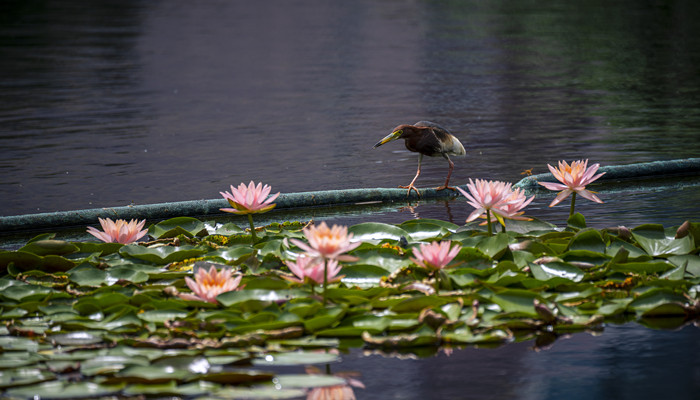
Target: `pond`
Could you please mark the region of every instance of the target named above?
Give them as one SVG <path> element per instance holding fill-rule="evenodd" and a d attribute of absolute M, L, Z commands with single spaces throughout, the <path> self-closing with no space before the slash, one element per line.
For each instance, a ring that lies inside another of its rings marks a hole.
<path fill-rule="evenodd" d="M 697 157 L 700 146 L 700 3 L 689 1 L 546 2 L 513 0 L 445 2 L 354 1 L 341 3 L 306 0 L 265 2 L 105 0 L 89 4 L 76 0 L 55 1 L 8 1 L 0 9 L 0 215 L 10 215 L 215 198 L 230 185 L 253 180 L 270 184 L 274 191 L 290 192 L 406 185 L 416 172 L 417 157 L 398 142 L 371 148 L 396 125 L 428 119 L 444 125 L 460 138 L 467 149 L 466 157 L 455 159 L 454 184 L 465 184 L 470 177 L 519 181 L 527 169 L 539 174 L 558 160 L 586 159 L 606 165 Z M 469 348 L 416 360 L 367 356 L 354 348 L 334 370 L 360 370 L 367 389 L 356 389 L 357 398 L 659 398 L 694 398 L 700 379 L 697 326 L 667 332 L 631 324 L 607 326 L 600 336 L 580 333 L 535 353 L 532 341 L 485 349 Z M 603 205 L 581 200 L 576 207 L 595 228 L 656 222 L 672 227 L 686 220 L 700 221 L 700 184 L 686 177 L 682 187 L 657 181 L 647 188 L 602 192 Z M 430 201 L 350 214 L 319 211 L 313 218 L 350 225 L 370 221 L 397 223 L 414 218 L 435 218 L 461 225 L 471 211 L 462 198 L 449 201 Z M 567 206 L 547 208 L 552 196 L 539 196 L 526 213 L 561 225 L 566 222 Z M 443 159 L 425 159 L 418 187 L 442 185 L 448 167 Z M 269 219 L 282 220 L 284 215 L 272 212 Z"/>

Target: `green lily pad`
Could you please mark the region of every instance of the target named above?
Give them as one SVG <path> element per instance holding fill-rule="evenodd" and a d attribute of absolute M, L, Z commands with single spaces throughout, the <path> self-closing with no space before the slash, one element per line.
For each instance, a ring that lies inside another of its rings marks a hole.
<path fill-rule="evenodd" d="M 2 389 L 35 384 L 48 381 L 55 379 L 55 374 L 35 368 L 19 368 L 22 366 L 20 362 L 14 369 L 0 372 L 0 389 Z"/>
<path fill-rule="evenodd" d="M 106 385 L 89 382 L 74 382 L 53 381 L 40 384 L 8 389 L 6 393 L 10 398 L 21 398 L 62 399 L 71 399 L 94 398 L 117 395 L 123 387 L 123 385 Z"/>
<path fill-rule="evenodd" d="M 217 300 L 226 307 L 230 307 L 237 304 L 253 300 L 264 303 L 277 302 L 284 302 L 297 297 L 305 297 L 308 293 L 297 289 L 275 290 L 269 290 L 259 289 L 231 291 L 223 293 L 217 296 Z"/>
<path fill-rule="evenodd" d="M 475 247 L 485 254 L 494 259 L 498 259 L 506 252 L 511 241 L 511 237 L 504 233 L 499 233 L 495 235 L 482 240 Z"/>
<path fill-rule="evenodd" d="M 592 229 L 585 229 L 576 233 L 576 234 L 571 240 L 567 250 L 584 250 L 597 253 L 604 253 L 606 249 L 606 244 L 599 231 Z"/>
<path fill-rule="evenodd" d="M 184 260 L 186 259 L 198 257 L 208 252 L 203 249 L 199 249 L 192 246 L 184 246 L 176 247 L 170 246 L 146 247 L 135 244 L 131 244 L 122 247 L 119 252 L 123 256 L 131 257 L 161 265 Z"/>
<path fill-rule="evenodd" d="M 353 233 L 353 241 L 372 242 L 378 242 L 384 240 L 390 240 L 399 241 L 403 237 L 410 240 L 410 236 L 408 232 L 401 228 L 396 226 L 382 223 L 368 222 L 355 225 L 348 228 L 348 233 Z"/>
<path fill-rule="evenodd" d="M 539 264 L 530 264 L 530 270 L 535 278 L 542 281 L 547 281 L 553 278 L 561 278 L 575 282 L 580 282 L 583 278 L 585 274 L 581 269 L 566 263 L 558 262 L 549 262 L 551 263 Z"/>
<path fill-rule="evenodd" d="M 632 229 L 632 236 L 640 247 L 648 254 L 652 256 L 669 255 L 681 255 L 688 254 L 695 249 L 693 238 L 689 235 L 679 239 L 672 237 L 667 237 L 663 226 L 655 224 L 647 224 L 636 228 Z"/>
<path fill-rule="evenodd" d="M 272 387 L 253 387 L 249 388 L 227 387 L 213 393 L 217 398 L 230 399 L 253 399 L 272 400 L 297 399 L 306 396 L 306 390 L 302 389 L 284 389 L 271 386 Z"/>
<path fill-rule="evenodd" d="M 51 239 L 49 240 L 40 240 L 31 242 L 19 249 L 21 251 L 35 254 L 40 256 L 51 255 L 64 255 L 73 253 L 79 250 L 78 246 L 75 245 L 62 240 L 55 240 Z"/>
<path fill-rule="evenodd" d="M 338 362 L 340 358 L 337 354 L 322 352 L 293 351 L 293 352 L 267 354 L 253 360 L 252 363 L 256 366 L 283 366 L 302 365 L 325 364 Z"/>
<path fill-rule="evenodd" d="M 205 224 L 197 219 L 188 217 L 178 217 L 159 222 L 158 224 L 152 225 L 148 228 L 148 234 L 154 238 L 159 239 L 175 237 L 179 235 L 184 235 L 188 237 L 203 236 L 207 234 Z"/>
<path fill-rule="evenodd" d="M 419 240 L 440 238 L 441 237 L 457 230 L 459 226 L 449 223 L 438 223 L 433 220 L 417 219 L 419 220 L 409 220 L 399 225 L 399 227 L 408 233 L 413 240 Z"/>

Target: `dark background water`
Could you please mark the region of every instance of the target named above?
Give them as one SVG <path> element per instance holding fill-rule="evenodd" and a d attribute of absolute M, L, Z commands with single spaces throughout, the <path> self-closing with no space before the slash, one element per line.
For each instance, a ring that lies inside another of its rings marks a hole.
<path fill-rule="evenodd" d="M 469 177 L 518 181 L 522 171 L 545 172 L 547 163 L 585 158 L 607 165 L 698 156 L 700 141 L 700 7 L 696 1 L 410 1 L 370 1 L 332 2 L 306 0 L 261 2 L 156 0 L 42 1 L 8 0 L 0 8 L 0 215 L 7 215 L 212 198 L 232 184 L 254 180 L 270 184 L 275 191 L 290 192 L 363 187 L 391 187 L 411 181 L 418 159 L 397 141 L 374 150 L 370 147 L 397 125 L 429 118 L 449 128 L 467 145 L 467 157 L 455 159 L 454 184 L 465 184 Z M 640 223 L 630 212 L 675 225 L 700 215 L 698 187 L 674 193 L 635 193 L 607 197 L 606 207 L 581 200 L 579 210 L 602 223 Z M 426 188 L 443 183 L 447 168 L 443 159 L 426 159 L 418 185 Z M 463 220 L 469 212 L 461 202 L 446 214 L 443 206 L 418 208 L 423 216 Z M 551 198 L 537 199 L 529 213 L 539 217 L 565 216 L 565 206 L 555 211 L 544 210 Z"/>
<path fill-rule="evenodd" d="M 232 184 L 254 180 L 270 184 L 275 191 L 292 192 L 408 184 L 415 172 L 418 157 L 396 142 L 374 150 L 370 147 L 397 125 L 427 119 L 448 127 L 467 146 L 467 156 L 455 159 L 454 184 L 465 184 L 469 177 L 518 181 L 522 171 L 545 172 L 547 163 L 586 158 L 604 165 L 697 157 L 700 144 L 700 2 L 692 0 L 550 1 L 507 0 L 493 1 L 245 1 L 121 0 L 4 0 L 0 6 L 0 213 L 7 215 L 212 198 Z M 345 363 L 362 371 L 368 390 L 357 390 L 359 398 L 404 399 L 447 398 L 661 398 L 691 399 L 699 393 L 698 330 L 692 326 L 673 333 L 627 325 L 609 329 L 597 338 L 582 333 L 543 352 L 533 352 L 527 343 L 486 350 L 469 349 L 421 361 L 351 357 Z M 700 220 L 700 186 L 692 180 L 685 186 L 603 193 L 604 206 L 581 200 L 576 208 L 597 226 L 654 222 L 676 225 L 687 219 Z M 370 220 L 399 221 L 413 217 L 439 218 L 461 223 L 471 211 L 462 200 L 423 203 L 412 208 L 341 217 L 348 224 Z M 425 188 L 443 183 L 447 168 L 443 159 L 426 159 L 418 185 Z M 557 222 L 565 220 L 568 206 L 546 208 L 552 196 L 543 196 L 528 206 L 528 214 Z"/>

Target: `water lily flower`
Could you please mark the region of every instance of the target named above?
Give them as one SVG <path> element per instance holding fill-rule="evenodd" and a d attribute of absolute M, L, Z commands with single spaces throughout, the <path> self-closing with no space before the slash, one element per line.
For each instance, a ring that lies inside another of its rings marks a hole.
<path fill-rule="evenodd" d="M 347 227 L 343 226 L 335 225 L 330 229 L 325 222 L 321 222 L 318 226 L 312 225 L 303 229 L 304 234 L 309 243 L 308 245 L 302 241 L 297 239 L 290 239 L 290 241 L 305 251 L 309 255 L 326 259 L 333 259 L 341 261 L 356 261 L 355 257 L 342 254 L 354 249 L 360 245 L 360 242 L 350 243 L 353 235 L 347 233 Z"/>
<path fill-rule="evenodd" d="M 313 284 L 323 284 L 324 280 L 324 269 L 325 271 L 326 282 L 331 282 L 338 281 L 343 277 L 338 275 L 341 270 L 337 260 L 325 260 L 304 254 L 300 254 L 294 262 L 286 261 L 285 263 L 289 268 L 292 273 L 299 279 L 289 278 L 287 279 L 301 283 L 308 281 Z"/>
<path fill-rule="evenodd" d="M 247 187 L 244 183 L 239 184 L 238 189 L 231 185 L 231 192 L 219 192 L 229 203 L 234 208 L 222 208 L 221 211 L 239 214 L 244 214 L 263 213 L 269 211 L 277 205 L 272 203 L 280 194 L 280 192 L 268 197 L 271 191 L 271 187 L 260 183 L 256 185 L 252 180 Z"/>
<path fill-rule="evenodd" d="M 572 194 L 572 200 L 570 212 L 570 216 L 573 215 L 575 200 L 575 195 L 578 194 L 587 199 L 599 203 L 604 203 L 594 193 L 585 189 L 586 186 L 601 177 L 605 172 L 595 175 L 600 166 L 599 164 L 594 164 L 588 167 L 588 160 L 573 161 L 570 165 L 565 161 L 559 161 L 557 169 L 548 164 L 548 167 L 553 176 L 561 183 L 543 182 L 537 182 L 551 191 L 561 191 L 551 203 L 548 207 L 552 207 Z"/>
<path fill-rule="evenodd" d="M 259 213 L 263 213 L 271 210 L 277 205 L 272 203 L 280 194 L 280 192 L 268 197 L 271 190 L 270 186 L 259 183 L 256 186 L 252 179 L 248 186 L 243 183 L 239 184 L 238 189 L 231 185 L 231 192 L 219 192 L 228 201 L 232 208 L 220 208 L 221 211 L 242 215 L 247 215 L 249 221 L 253 243 L 256 241 L 256 234 L 252 214 Z"/>
<path fill-rule="evenodd" d="M 126 220 L 120 219 L 113 221 L 109 218 L 104 219 L 98 218 L 103 230 L 102 232 L 93 227 L 88 227 L 87 232 L 101 240 L 108 243 L 118 243 L 127 244 L 132 243 L 143 237 L 149 231 L 145 230 L 142 230 L 146 221 L 142 220 L 140 221 L 133 219 L 128 222 Z"/>
<path fill-rule="evenodd" d="M 351 240 L 353 235 L 347 233 L 347 227 L 343 226 L 335 225 L 330 229 L 325 222 L 321 222 L 318 226 L 312 225 L 303 229 L 304 234 L 309 243 L 307 244 L 300 240 L 296 239 L 290 239 L 291 242 L 304 250 L 306 254 L 319 260 L 324 261 L 334 260 L 336 261 L 356 261 L 356 257 L 343 254 L 354 249 L 360 245 L 360 242 L 352 243 Z M 329 270 L 332 265 L 328 262 L 323 262 L 324 273 L 321 275 L 324 279 L 323 286 L 323 302 L 324 306 L 326 302 L 326 297 L 327 279 L 329 275 Z"/>
<path fill-rule="evenodd" d="M 185 276 L 185 281 L 188 287 L 192 290 L 193 294 L 179 293 L 179 297 L 188 300 L 195 300 L 207 302 L 215 304 L 217 303 L 216 297 L 220 294 L 238 289 L 242 276 L 232 277 L 233 270 L 230 268 L 224 268 L 220 271 L 217 271 L 216 267 L 212 265 L 208 272 L 205 268 L 199 268 L 194 276 L 194 280 Z"/>
<path fill-rule="evenodd" d="M 307 396 L 307 400 L 356 400 L 353 388 L 349 385 L 338 385 L 334 386 L 318 387 L 310 390 Z M 361 387 L 364 388 L 364 385 Z"/>
<path fill-rule="evenodd" d="M 445 268 L 454 258 L 459 252 L 462 246 L 458 245 L 451 247 L 451 241 L 447 241 L 427 243 L 421 243 L 418 248 L 413 248 L 412 250 L 415 257 L 410 258 L 413 262 L 422 267 L 431 270 L 437 270 Z"/>
<path fill-rule="evenodd" d="M 359 380 L 353 377 L 357 373 L 349 372 L 341 372 L 332 375 L 345 379 L 346 384 L 342 385 L 328 386 L 314 388 L 310 390 L 307 396 L 307 400 L 357 400 L 352 387 L 356 387 L 364 389 L 365 385 Z M 322 374 L 316 367 L 312 367 L 307 369 L 307 373 L 314 375 Z"/>
<path fill-rule="evenodd" d="M 514 192 L 511 189 L 512 184 L 500 181 L 489 181 L 478 179 L 473 182 L 471 178 L 467 186 L 469 193 L 458 187 L 457 190 L 467 198 L 467 202 L 476 209 L 467 218 L 466 222 L 470 222 L 476 219 L 485 213 L 488 227 L 488 234 L 491 235 L 491 212 L 493 212 L 498 221 L 503 224 L 502 218 L 507 212 L 500 209 L 506 206 Z"/>
<path fill-rule="evenodd" d="M 535 197 L 534 195 L 528 199 L 520 188 L 511 191 L 510 195 L 505 200 L 505 201 L 494 210 L 495 214 L 507 219 L 527 221 L 533 220 L 531 219 L 533 218 L 523 217 L 524 211 L 522 211 Z M 498 220 L 497 216 L 492 216 L 491 222 L 494 222 Z"/>

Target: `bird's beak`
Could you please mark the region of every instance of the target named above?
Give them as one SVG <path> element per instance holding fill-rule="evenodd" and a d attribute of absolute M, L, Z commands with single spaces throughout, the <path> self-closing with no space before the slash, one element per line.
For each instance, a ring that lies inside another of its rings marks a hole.
<path fill-rule="evenodd" d="M 403 131 L 402 130 L 398 130 L 393 132 L 385 137 L 380 141 L 373 146 L 375 148 L 380 146 L 390 141 L 398 139 L 402 135 Z"/>

